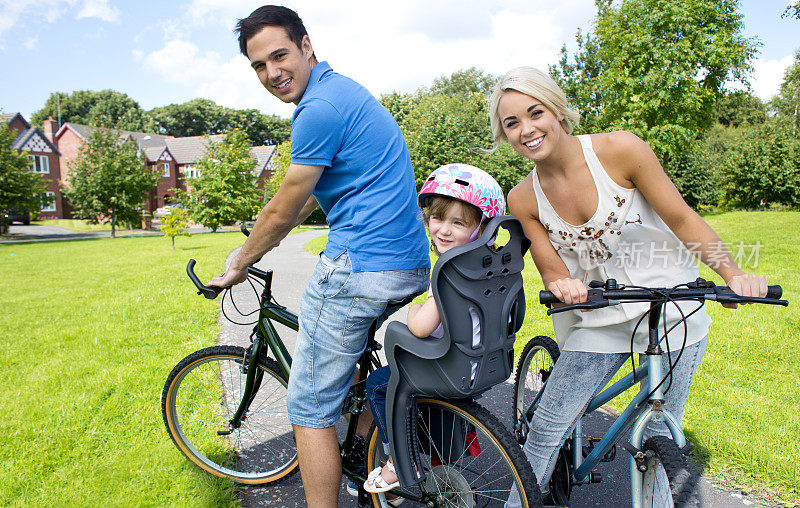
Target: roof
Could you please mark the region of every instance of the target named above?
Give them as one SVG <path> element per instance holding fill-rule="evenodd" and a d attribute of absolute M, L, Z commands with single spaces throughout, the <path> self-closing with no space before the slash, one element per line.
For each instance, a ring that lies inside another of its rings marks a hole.
<path fill-rule="evenodd" d="M 225 135 L 219 135 L 186 137 L 176 138 L 170 138 L 166 141 L 166 145 L 169 149 L 177 164 L 188 164 L 195 163 L 206 153 L 208 142 L 217 143 L 225 139 Z"/>
<path fill-rule="evenodd" d="M 165 147 L 167 139 L 174 139 L 170 136 L 122 130 L 116 130 L 121 137 L 130 137 L 142 148 L 157 146 Z M 97 128 L 85 125 L 67 122 L 59 130 L 55 137 L 59 137 L 64 130 L 68 128 L 80 136 L 81 138 L 85 139 Z"/>
<path fill-rule="evenodd" d="M 25 146 L 37 133 L 40 140 L 37 140 L 40 147 L 43 142 L 46 145 L 55 153 L 60 155 L 60 153 L 57 149 L 38 128 L 30 128 L 25 131 L 21 132 L 12 144 L 11 148 L 21 150 L 26 149 Z M 45 152 L 48 150 L 34 150 L 33 151 Z"/>
<path fill-rule="evenodd" d="M 270 159 L 275 151 L 276 147 L 274 144 L 269 146 L 255 146 L 250 148 L 250 154 L 257 162 L 254 171 L 259 176 L 264 167 Z"/>
<path fill-rule="evenodd" d="M 10 124 L 18 116 L 26 126 L 27 129 L 30 129 L 31 126 L 19 112 L 11 112 L 7 113 L 0 113 L 0 117 L 4 123 Z"/>

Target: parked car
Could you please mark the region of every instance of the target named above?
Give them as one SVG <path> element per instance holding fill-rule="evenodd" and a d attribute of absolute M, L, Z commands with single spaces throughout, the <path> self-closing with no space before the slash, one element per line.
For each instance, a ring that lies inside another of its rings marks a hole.
<path fill-rule="evenodd" d="M 23 211 L 12 209 L 5 211 L 4 212 L 5 217 L 8 224 L 15 222 L 19 222 L 25 225 L 30 225 L 30 215 L 28 211 Z"/>
<path fill-rule="evenodd" d="M 178 204 L 171 204 L 158 208 L 154 211 L 153 216 L 157 218 L 160 218 L 171 213 L 173 209 L 179 208 L 183 208 L 179 202 Z"/>

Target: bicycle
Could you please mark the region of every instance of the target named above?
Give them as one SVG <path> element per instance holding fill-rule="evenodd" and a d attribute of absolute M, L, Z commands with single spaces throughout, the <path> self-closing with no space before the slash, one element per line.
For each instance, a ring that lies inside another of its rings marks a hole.
<path fill-rule="evenodd" d="M 540 303 L 549 306 L 548 315 L 578 309 L 596 309 L 623 303 L 646 302 L 651 306 L 637 324 L 648 318 L 649 340 L 645 362 L 627 375 L 602 391 L 592 399 L 581 418 L 596 410 L 640 382 L 639 392 L 601 438 L 587 438 L 588 444 L 584 447 L 580 417 L 571 437 L 566 438 L 557 457 L 557 463 L 549 484 L 553 502 L 563 506 L 568 503 L 572 488 L 576 485 L 601 482 L 601 476 L 594 470 L 600 462 L 610 462 L 616 456 L 616 445 L 628 429 L 633 428 L 630 442 L 622 445 L 630 454 L 631 499 L 633 508 L 652 507 L 655 480 L 659 467 L 663 468 L 670 482 L 671 492 L 675 506 L 694 506 L 697 502 L 694 486 L 697 474 L 686 456 L 691 449 L 676 419 L 663 405 L 664 385 L 681 355 L 679 351 L 673 363 L 671 356 L 669 371 L 663 375 L 659 334 L 659 322 L 664 305 L 677 301 L 698 301 L 701 305 L 664 332 L 664 336 L 702 306 L 705 299 L 724 303 L 758 303 L 787 306 L 788 302 L 780 299 L 782 292 L 781 286 L 770 286 L 766 298 L 741 297 L 726 287 L 699 278 L 695 281 L 670 288 L 626 287 L 611 279 L 605 282 L 593 281 L 590 285 L 588 300 L 584 303 L 551 307 L 560 301 L 548 291 L 540 291 Z M 559 356 L 559 346 L 548 336 L 536 336 L 527 343 L 518 361 L 513 393 L 514 419 L 513 430 L 520 444 L 525 442 L 530 422 L 548 378 Z M 643 442 L 643 433 L 650 420 L 665 422 L 673 438 L 654 436 Z"/>
<path fill-rule="evenodd" d="M 298 330 L 297 316 L 276 302 L 272 294 L 272 271 L 263 271 L 251 266 L 248 270 L 248 279 L 253 287 L 260 286 L 258 317 L 251 335 L 251 347 L 213 346 L 194 352 L 179 362 L 169 375 L 162 392 L 162 415 L 169 435 L 180 451 L 192 462 L 209 473 L 241 483 L 266 485 L 284 480 L 299 469 L 296 450 L 285 406 L 285 397 L 292 360 L 272 321 Z M 370 496 L 359 488 L 359 503 L 362 507 L 371 501 L 375 506 L 396 506 L 393 495 L 431 507 L 448 506 L 490 506 L 501 503 L 512 489 L 517 489 L 526 501 L 538 487 L 526 459 L 510 434 L 497 418 L 473 400 L 445 400 L 434 398 L 419 398 L 416 413 L 418 461 L 413 467 L 425 472 L 426 480 L 417 485 Z M 374 322 L 370 328 L 366 349 L 357 364 L 358 378 L 347 395 L 342 412 L 349 415 L 347 433 L 341 444 L 343 475 L 362 486 L 366 472 L 380 466 L 385 458 L 379 435 L 373 423 L 368 436 L 366 465 L 354 438 L 358 420 L 366 405 L 364 385 L 368 373 L 381 365 L 377 352 L 382 347 L 373 339 L 377 327 Z M 213 300 L 223 290 L 204 286 L 194 272 L 195 260 L 189 260 L 187 273 L 202 296 Z M 458 442 L 452 436 L 466 436 L 466 441 Z M 528 506 L 539 506 L 537 502 L 529 501 Z"/>

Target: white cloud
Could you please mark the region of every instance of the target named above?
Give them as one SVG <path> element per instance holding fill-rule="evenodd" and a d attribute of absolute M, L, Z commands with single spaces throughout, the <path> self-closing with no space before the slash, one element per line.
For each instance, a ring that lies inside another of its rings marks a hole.
<path fill-rule="evenodd" d="M 787 68 L 793 63 L 794 57 L 790 54 L 778 60 L 776 59 L 769 60 L 757 59 L 754 63 L 754 70 L 751 81 L 752 88 L 754 93 L 763 100 L 769 100 L 778 93 L 780 86 L 784 79 L 784 75 Z"/>
<path fill-rule="evenodd" d="M 36 48 L 38 43 L 38 36 L 35 36 L 28 38 L 23 44 L 24 47 L 29 50 L 32 50 Z"/>
<path fill-rule="evenodd" d="M 119 9 L 112 7 L 108 5 L 108 0 L 84 0 L 80 10 L 75 17 L 76 19 L 91 18 L 97 18 L 103 21 L 110 22 L 119 22 L 120 13 Z"/>
<path fill-rule="evenodd" d="M 560 0 L 556 6 L 531 8 L 529 2 L 521 0 L 484 0 L 480 2 L 457 0 L 410 0 L 403 2 L 376 2 L 369 0 L 356 0 L 343 4 L 320 0 L 288 1 L 287 6 L 298 11 L 308 29 L 317 57 L 328 61 L 335 70 L 360 82 L 376 96 L 393 91 L 412 92 L 421 87 L 430 86 L 434 78 L 473 66 L 498 75 L 517 65 L 532 65 L 546 70 L 547 65 L 556 62 L 561 44 L 573 41 L 576 29 L 587 26 L 595 14 L 594 0 Z M 228 47 L 220 46 L 214 49 L 225 53 L 216 55 L 202 49 L 206 43 L 204 36 L 210 25 L 230 30 L 238 18 L 244 17 L 261 4 L 261 0 L 194 0 L 186 8 L 181 23 L 169 22 L 170 38 L 162 48 L 146 55 L 142 62 L 148 70 L 154 71 L 168 81 L 192 84 L 197 94 L 230 107 L 255 107 L 266 112 L 289 115 L 294 107 L 284 105 L 267 93 L 259 84 L 245 58 L 234 55 L 239 51 L 236 39 L 232 34 Z"/>

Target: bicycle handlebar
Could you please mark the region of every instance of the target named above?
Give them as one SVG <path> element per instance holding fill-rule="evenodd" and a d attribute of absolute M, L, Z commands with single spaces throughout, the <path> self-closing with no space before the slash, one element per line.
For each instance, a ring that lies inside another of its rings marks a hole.
<path fill-rule="evenodd" d="M 204 285 L 194 271 L 194 267 L 196 263 L 195 259 L 190 259 L 186 268 L 187 274 L 198 290 L 198 295 L 201 295 L 208 299 L 215 299 L 223 290 L 227 289 L 231 286 L 224 288 Z M 258 277 L 264 281 L 267 289 L 271 289 L 272 276 L 273 274 L 272 270 L 264 271 L 249 265 L 248 270 L 248 274 Z"/>
<path fill-rule="evenodd" d="M 782 288 L 778 285 L 768 286 L 767 297 L 743 297 L 733 292 L 730 288 L 723 286 L 717 286 L 712 282 L 699 278 L 695 281 L 687 284 L 688 287 L 668 288 L 634 288 L 628 289 L 623 285 L 618 285 L 614 279 L 610 279 L 605 282 L 593 281 L 589 284 L 588 300 L 582 303 L 567 305 L 548 309 L 547 315 L 578 309 L 597 309 L 619 304 L 626 300 L 649 301 L 653 302 L 664 300 L 668 296 L 672 300 L 714 300 L 721 303 L 758 303 L 788 306 L 788 301 L 779 299 L 782 295 Z M 540 291 L 540 303 L 548 306 L 562 302 L 549 291 Z"/>

